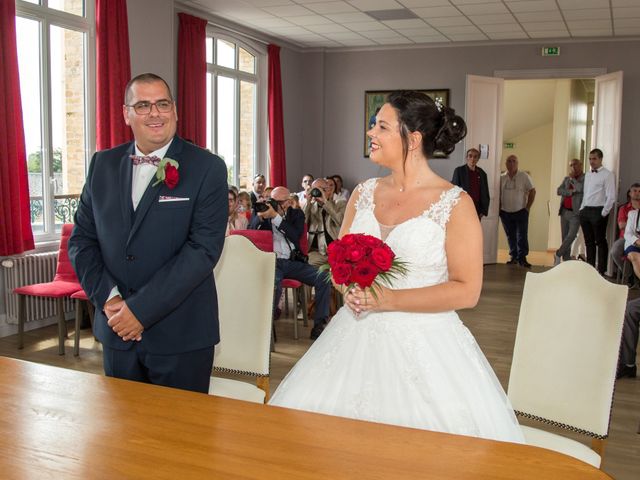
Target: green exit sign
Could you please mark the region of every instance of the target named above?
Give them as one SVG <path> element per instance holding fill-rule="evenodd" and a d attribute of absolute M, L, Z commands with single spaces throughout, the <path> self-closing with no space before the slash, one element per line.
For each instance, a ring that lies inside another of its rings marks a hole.
<path fill-rule="evenodd" d="M 504 148 L 507 149 L 511 149 L 515 148 L 515 143 L 509 142 L 505 142 L 504 144 Z"/>
<path fill-rule="evenodd" d="M 559 56 L 560 54 L 560 47 L 543 47 L 542 50 L 542 56 Z"/>

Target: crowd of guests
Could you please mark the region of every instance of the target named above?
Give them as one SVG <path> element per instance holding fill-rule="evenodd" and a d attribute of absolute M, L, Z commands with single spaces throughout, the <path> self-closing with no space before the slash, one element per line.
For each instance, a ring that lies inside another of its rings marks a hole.
<path fill-rule="evenodd" d="M 327 261 L 327 246 L 338 237 L 350 192 L 345 189 L 340 174 L 317 179 L 311 174 L 304 174 L 301 184 L 302 190 L 293 194 L 284 186 L 268 187 L 264 175 L 258 173 L 253 179 L 251 191 L 239 191 L 234 185 L 229 188 L 229 205 L 226 235 L 235 230 L 254 229 L 271 231 L 273 235 L 273 244 L 276 260 L 274 319 L 279 316 L 278 302 L 282 294 L 282 279 L 287 278 L 297 280 L 315 289 L 314 325 L 311 331 L 310 339 L 316 339 L 322 332 L 329 319 L 329 307 L 331 287 L 324 274 L 320 273 L 318 268 Z M 307 251 L 300 247 L 303 236 L 306 236 Z"/>

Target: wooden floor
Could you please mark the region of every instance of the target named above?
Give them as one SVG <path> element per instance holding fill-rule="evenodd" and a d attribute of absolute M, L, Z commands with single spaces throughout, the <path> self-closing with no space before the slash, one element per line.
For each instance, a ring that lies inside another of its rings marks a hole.
<path fill-rule="evenodd" d="M 522 288 L 527 270 L 521 267 L 498 264 L 485 266 L 483 290 L 478 307 L 460 312 L 461 318 L 475 336 L 502 384 L 506 388 L 511 361 Z M 617 382 L 610 435 L 607 444 L 603 469 L 614 478 L 621 480 L 635 480 L 640 478 L 640 434 L 636 433 L 640 422 L 640 378 L 632 379 L 623 379 Z M 95 342 L 89 330 L 81 330 L 81 357 L 72 356 L 73 332 L 69 323 L 70 336 L 66 343 L 67 355 L 58 357 L 56 327 L 52 326 L 26 333 L 24 351 L 16 350 L 16 336 L 0 338 L 0 355 L 101 374 L 102 370 L 101 346 Z M 308 338 L 309 328 L 300 328 L 302 338 L 297 341 L 293 341 L 293 322 L 289 317 L 277 321 L 278 342 L 276 346 L 277 352 L 272 355 L 271 385 L 274 390 L 281 380 L 312 343 Z M 532 271 L 543 271 L 546 267 L 534 266 Z M 640 291 L 632 290 L 630 297 L 639 296 Z M 585 441 L 584 437 L 561 433 Z M 547 262 L 542 254 L 542 264 Z"/>

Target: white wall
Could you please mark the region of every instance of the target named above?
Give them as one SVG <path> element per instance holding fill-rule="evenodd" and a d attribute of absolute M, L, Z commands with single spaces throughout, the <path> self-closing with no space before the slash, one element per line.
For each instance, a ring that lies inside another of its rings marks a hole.
<path fill-rule="evenodd" d="M 302 144 L 302 167 L 295 167 L 295 171 L 309 171 L 322 174 L 343 173 L 347 187 L 352 187 L 355 181 L 382 173 L 362 155 L 362 137 L 364 126 L 364 90 L 408 88 L 450 88 L 451 105 L 460 113 L 464 112 L 466 74 L 493 76 L 496 70 L 595 68 L 604 68 L 608 71 L 624 70 L 621 158 L 621 184 L 627 184 L 634 179 L 640 179 L 640 162 L 633 162 L 640 148 L 640 136 L 635 132 L 640 121 L 640 63 L 636 61 L 640 42 L 632 41 L 563 43 L 561 57 L 540 57 L 540 47 L 544 42 L 527 44 L 396 49 L 330 52 L 307 54 L 298 52 L 283 77 L 283 84 L 293 85 L 306 77 L 299 72 L 320 70 L 324 73 L 323 102 L 299 102 L 297 110 L 288 112 L 291 116 L 285 119 L 285 139 L 289 150 L 289 141 L 297 142 L 294 132 L 301 130 L 311 132 L 318 116 L 323 116 L 322 158 L 318 159 L 317 143 Z M 463 163 L 463 147 L 461 144 L 448 160 L 432 160 L 432 167 L 445 178 L 450 178 L 455 167 Z M 284 96 L 299 95 L 299 89 L 291 93 L 285 89 Z M 289 156 L 288 164 L 296 157 Z M 300 143 L 295 148 L 300 152 Z"/>
<path fill-rule="evenodd" d="M 174 0 L 127 0 L 131 70 L 132 77 L 147 72 L 155 73 L 166 80 L 175 96 L 177 84 L 176 54 L 177 50 L 177 17 L 174 12 Z"/>

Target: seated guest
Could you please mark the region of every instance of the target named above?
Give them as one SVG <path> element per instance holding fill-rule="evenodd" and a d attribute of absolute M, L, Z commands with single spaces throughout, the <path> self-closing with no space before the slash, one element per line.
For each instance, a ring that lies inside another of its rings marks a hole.
<path fill-rule="evenodd" d="M 350 193 L 347 189 L 343 187 L 343 180 L 341 176 L 336 174 L 337 175 L 333 175 L 329 178 L 332 178 L 336 185 L 335 194 L 341 198 L 346 201 L 348 201 Z"/>
<path fill-rule="evenodd" d="M 252 204 L 251 197 L 249 193 L 245 191 L 240 191 L 238 194 L 238 212 L 245 216 L 249 222 L 252 212 Z"/>
<path fill-rule="evenodd" d="M 264 191 L 266 187 L 266 181 L 265 176 L 261 174 L 256 174 L 253 179 L 252 190 L 250 193 L 250 195 L 252 206 L 259 201 L 264 200 L 263 195 L 264 195 Z"/>
<path fill-rule="evenodd" d="M 260 207 L 255 215 L 251 218 L 250 229 L 271 230 L 273 234 L 273 244 L 277 259 L 276 263 L 275 282 L 274 317 L 276 313 L 275 307 L 282 294 L 282 279 L 287 278 L 297 280 L 307 285 L 315 287 L 316 297 L 316 307 L 314 315 L 314 326 L 309 337 L 314 340 L 318 338 L 322 332 L 329 315 L 329 297 L 331 285 L 327 280 L 327 273 L 319 273 L 317 268 L 308 264 L 300 252 L 300 240 L 304 232 L 304 214 L 302 210 L 292 208 L 289 189 L 280 186 L 273 189 L 271 201 L 266 203 L 265 207 Z"/>
<path fill-rule="evenodd" d="M 639 335 L 640 313 L 640 297 L 628 302 L 625 311 L 621 347 L 616 378 L 623 378 L 625 377 L 632 378 L 636 377 L 637 372 L 636 359 Z"/>
<path fill-rule="evenodd" d="M 309 197 L 304 210 L 305 217 L 308 227 L 309 249 L 309 264 L 319 266 L 327 262 L 327 247 L 333 240 L 338 238 L 340 229 L 346 208 L 347 202 L 342 199 L 336 200 L 333 190 L 333 184 L 326 179 L 318 179 L 313 182 Z"/>
<path fill-rule="evenodd" d="M 290 196 L 290 198 L 292 202 L 292 208 L 299 209 L 300 209 L 300 207 L 299 198 L 296 193 L 291 193 Z"/>
<path fill-rule="evenodd" d="M 238 197 L 235 190 L 232 188 L 228 188 L 228 219 L 225 236 L 228 236 L 231 231 L 247 229 L 248 221 L 246 216 L 238 211 Z"/>
<path fill-rule="evenodd" d="M 308 194 L 311 189 L 311 184 L 313 183 L 314 179 L 313 175 L 309 174 L 305 174 L 302 179 L 301 185 L 303 190 L 297 193 L 299 200 L 300 208 L 304 208 L 307 200 Z"/>
<path fill-rule="evenodd" d="M 618 210 L 617 219 L 619 230 L 619 238 L 613 242 L 610 252 L 611 259 L 616 267 L 619 271 L 623 271 L 622 259 L 625 247 L 625 230 L 629 214 L 633 210 L 638 210 L 640 207 L 640 183 L 635 183 L 631 185 L 627 194 L 627 203 L 623 204 Z"/>
<path fill-rule="evenodd" d="M 639 210 L 631 210 L 628 216 L 624 236 L 625 243 L 624 246 L 624 253 L 632 265 L 635 275 L 640 278 L 640 219 Z"/>

